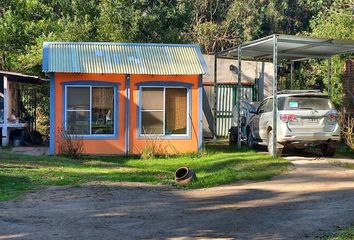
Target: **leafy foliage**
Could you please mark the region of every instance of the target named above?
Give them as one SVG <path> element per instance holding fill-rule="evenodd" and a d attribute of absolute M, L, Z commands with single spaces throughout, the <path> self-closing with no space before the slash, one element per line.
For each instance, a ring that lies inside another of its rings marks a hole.
<path fill-rule="evenodd" d="M 296 34 L 300 33 L 320 37 L 354 39 L 353 33 L 354 25 L 350 0 L 251 0 L 247 1 L 239 0 L 139 0 L 35 0 L 2 0 L 0 7 L 0 69 L 36 75 L 41 75 L 42 45 L 44 41 L 106 41 L 129 42 L 195 43 L 201 46 L 204 53 L 211 54 L 242 42 L 262 37 L 273 33 Z M 318 84 L 325 86 L 327 81 L 326 66 L 324 62 L 310 62 L 305 65 L 305 70 L 297 70 L 298 84 L 303 87 Z M 342 85 L 341 84 L 342 58 L 333 58 L 334 73 L 332 83 L 333 91 L 332 98 L 337 104 L 341 104 Z M 48 114 L 49 103 L 47 99 L 40 107 L 43 114 Z M 41 99 L 48 97 L 49 92 L 48 87 L 40 89 Z"/>
<path fill-rule="evenodd" d="M 319 15 L 310 21 L 310 31 L 306 34 L 316 37 L 322 38 L 345 39 L 354 39 L 354 21 L 352 15 L 353 15 L 349 0 L 336 0 L 330 8 L 318 14 Z M 303 81 L 299 83 L 304 85 L 301 86 L 308 86 L 316 83 L 321 85 L 327 89 L 328 81 L 328 74 L 327 61 L 310 61 L 303 69 L 301 74 Z M 341 106 L 343 93 L 343 71 L 344 61 L 352 55 L 343 55 L 341 56 L 336 56 L 332 58 L 332 72 L 331 87 L 332 91 L 331 98 L 337 106 Z"/>

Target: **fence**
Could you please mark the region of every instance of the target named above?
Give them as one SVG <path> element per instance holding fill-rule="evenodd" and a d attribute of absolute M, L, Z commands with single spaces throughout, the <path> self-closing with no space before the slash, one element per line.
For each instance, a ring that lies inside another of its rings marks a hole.
<path fill-rule="evenodd" d="M 215 96 L 215 114 L 214 118 L 215 128 L 215 133 L 214 131 L 215 136 L 219 138 L 223 138 L 228 137 L 228 132 L 231 126 L 232 116 L 232 108 L 236 105 L 237 95 L 237 91 L 238 85 L 230 83 L 220 83 L 216 85 Z M 256 84 L 254 85 L 241 85 L 241 98 L 250 100 L 251 101 L 257 101 L 257 93 Z"/>

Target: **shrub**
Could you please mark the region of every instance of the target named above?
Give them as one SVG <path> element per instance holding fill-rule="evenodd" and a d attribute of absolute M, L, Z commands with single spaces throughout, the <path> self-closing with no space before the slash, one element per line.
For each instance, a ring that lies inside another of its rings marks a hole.
<path fill-rule="evenodd" d="M 146 134 L 146 133 L 145 129 L 144 132 L 148 137 L 145 138 L 145 145 L 139 149 L 139 151 L 141 159 L 149 159 L 153 158 L 157 156 L 166 156 L 169 154 L 176 155 L 179 153 L 177 149 L 173 146 L 173 144 L 166 140 L 162 144 L 160 136 L 152 134 Z"/>
<path fill-rule="evenodd" d="M 351 114 L 342 114 L 341 119 L 342 125 L 341 132 L 342 130 L 342 135 L 347 146 L 353 150 L 354 150 L 354 116 Z"/>
<path fill-rule="evenodd" d="M 59 146 L 59 154 L 70 158 L 77 159 L 81 158 L 83 151 L 84 150 L 82 137 L 79 136 L 75 134 L 69 134 L 68 131 L 62 128 L 59 128 L 58 131 L 57 138 L 57 142 Z"/>

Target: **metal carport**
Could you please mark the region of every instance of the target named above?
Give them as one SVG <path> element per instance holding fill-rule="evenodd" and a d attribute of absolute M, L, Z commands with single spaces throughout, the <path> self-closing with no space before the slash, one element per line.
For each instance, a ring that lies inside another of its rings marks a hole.
<path fill-rule="evenodd" d="M 278 66 L 279 61 L 291 62 L 291 82 L 293 79 L 293 64 L 297 61 L 302 61 L 310 59 L 328 59 L 328 94 L 331 94 L 330 84 L 331 80 L 331 57 L 335 55 L 354 52 L 354 41 L 348 40 L 325 39 L 290 35 L 273 34 L 266 37 L 238 45 L 215 54 L 215 64 L 218 58 L 234 59 L 238 61 L 238 67 L 237 71 L 238 77 L 238 91 L 240 91 L 242 72 L 242 60 L 247 60 L 263 62 L 273 62 L 273 66 Z M 274 67 L 274 71 L 272 87 L 273 103 L 273 157 L 276 157 L 277 131 L 277 67 Z M 238 126 L 241 125 L 240 106 L 241 94 L 237 94 L 238 116 Z M 241 148 L 241 128 L 238 127 L 238 148 Z M 215 73 L 218 71 L 215 68 Z"/>

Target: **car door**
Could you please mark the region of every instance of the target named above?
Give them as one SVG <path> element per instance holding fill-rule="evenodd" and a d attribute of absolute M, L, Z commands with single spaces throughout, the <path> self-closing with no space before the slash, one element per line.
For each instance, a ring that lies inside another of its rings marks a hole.
<path fill-rule="evenodd" d="M 260 119 L 265 111 L 266 104 L 268 101 L 268 99 L 265 99 L 260 105 L 257 110 L 257 113 L 253 115 L 251 121 L 250 119 L 250 124 L 254 139 L 260 139 Z"/>
<path fill-rule="evenodd" d="M 263 114 L 260 114 L 259 121 L 259 133 L 260 139 L 265 140 L 266 140 L 268 136 L 267 129 L 269 125 L 270 127 L 272 120 L 272 105 L 273 101 L 271 97 L 270 100 L 269 98 L 265 104 Z"/>

